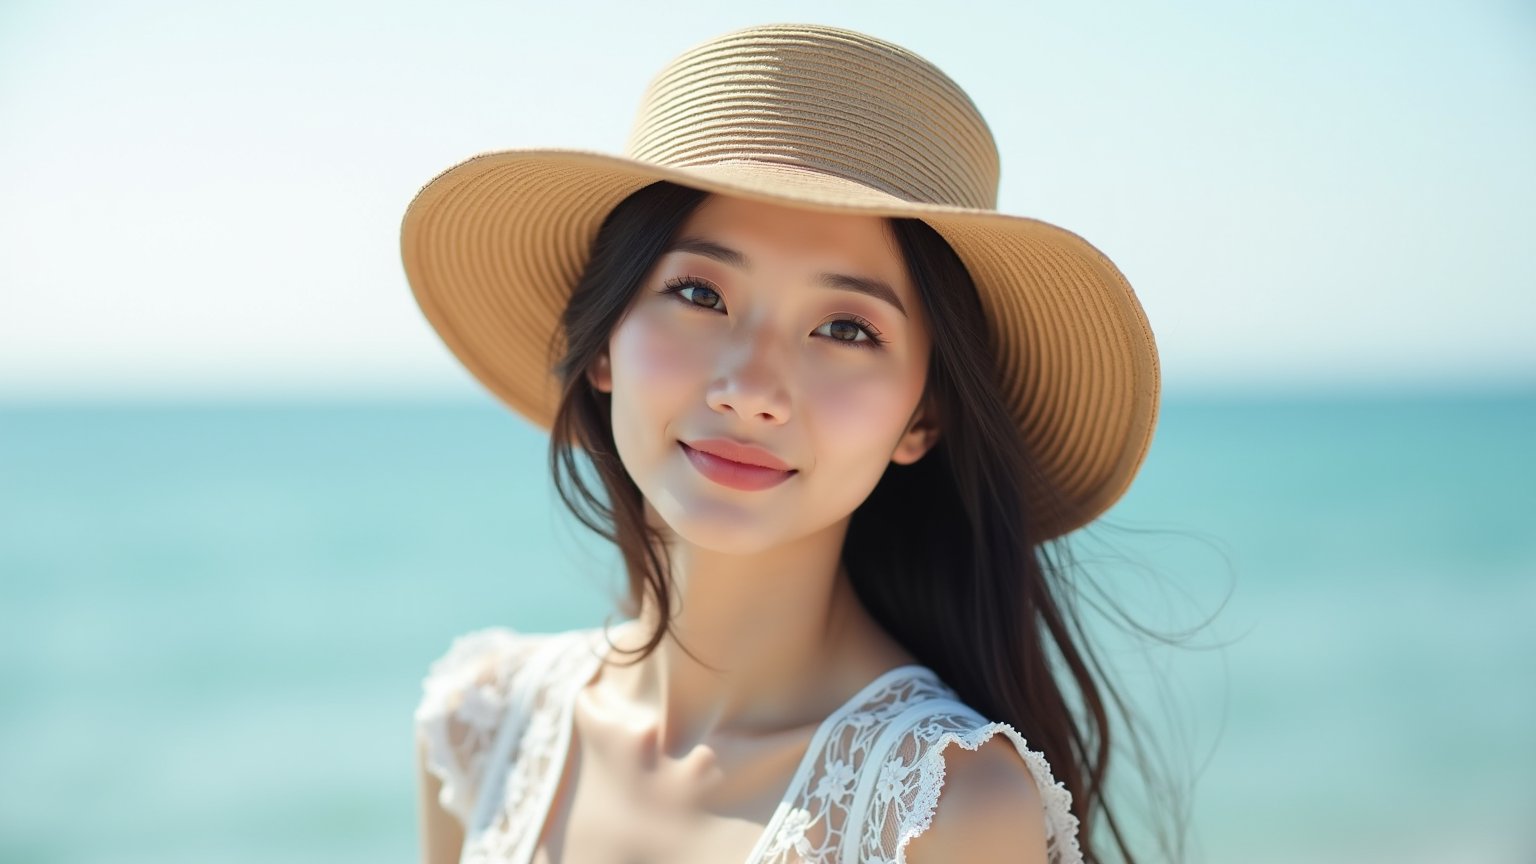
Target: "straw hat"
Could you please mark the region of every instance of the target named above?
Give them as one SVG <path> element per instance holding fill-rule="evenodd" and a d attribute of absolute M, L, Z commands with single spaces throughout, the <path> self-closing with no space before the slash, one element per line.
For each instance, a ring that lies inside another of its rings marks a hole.
<path fill-rule="evenodd" d="M 459 360 L 502 401 L 547 430 L 557 407 L 559 388 L 552 369 L 564 346 L 558 322 L 605 215 L 630 193 L 661 179 L 708 192 L 816 210 L 923 219 L 948 241 L 968 268 L 988 317 L 1006 394 L 1025 438 L 1063 502 L 1033 515 L 1051 537 L 1088 523 L 1126 491 L 1149 446 L 1157 412 L 1159 373 L 1154 341 L 1142 308 L 1123 275 L 1101 252 L 1077 235 L 1046 222 L 995 212 L 1000 160 L 990 130 L 967 95 L 936 67 L 906 49 L 860 33 L 825 26 L 773 25 L 734 31 L 686 51 L 651 81 L 623 156 L 566 149 L 522 149 L 485 153 L 453 166 L 426 184 L 408 206 L 402 225 L 402 259 L 412 290 L 426 317 Z"/>

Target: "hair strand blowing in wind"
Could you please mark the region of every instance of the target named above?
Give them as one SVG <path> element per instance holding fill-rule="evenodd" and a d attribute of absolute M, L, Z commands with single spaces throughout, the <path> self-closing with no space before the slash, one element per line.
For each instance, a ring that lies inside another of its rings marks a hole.
<path fill-rule="evenodd" d="M 860 600 L 887 631 L 985 717 L 1012 725 L 1043 753 L 1073 796 L 1072 811 L 1086 829 L 1101 820 L 1124 862 L 1137 861 L 1106 793 L 1114 734 L 1105 696 L 1117 706 L 1128 728 L 1135 721 L 1091 650 L 1065 578 L 1068 547 L 1030 519 L 1042 502 L 1027 497 L 1057 495 L 1032 456 L 1002 392 L 983 308 L 963 263 L 939 234 L 918 219 L 891 219 L 892 228 L 933 330 L 926 399 L 937 412 L 941 436 L 931 451 L 912 465 L 892 465 L 852 517 L 841 557 Z M 592 388 L 587 375 L 654 262 L 706 192 L 660 181 L 627 197 L 604 221 L 562 320 L 563 353 L 556 367 L 562 390 L 551 430 L 550 465 L 559 497 L 582 524 L 618 546 L 628 577 L 628 592 L 619 605 L 626 616 L 637 615 L 647 594 L 661 618 L 632 663 L 650 655 L 668 634 L 673 587 L 663 538 L 647 523 L 643 496 L 626 472 L 613 442 L 608 395 Z M 1078 837 L 1086 861 L 1103 861 L 1089 829 Z M 1070 682 L 1082 706 L 1078 716 L 1063 685 Z M 1058 656 L 1066 682 L 1051 668 Z M 581 453 L 596 476 L 587 476 Z"/>

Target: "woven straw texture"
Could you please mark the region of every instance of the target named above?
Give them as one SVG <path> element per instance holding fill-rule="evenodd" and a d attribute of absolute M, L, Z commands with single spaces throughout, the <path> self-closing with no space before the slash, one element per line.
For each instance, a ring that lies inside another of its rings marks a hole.
<path fill-rule="evenodd" d="M 1159 373 L 1154 339 L 1136 295 L 1114 264 L 1085 240 L 1048 222 L 995 213 L 1000 159 L 990 131 L 970 99 L 940 70 L 905 49 L 855 32 L 817 26 L 786 25 L 738 30 L 683 53 L 651 82 L 623 156 L 564 149 L 499 151 L 472 158 L 445 171 L 422 188 L 407 210 L 402 229 L 402 254 L 409 283 L 426 316 L 464 366 L 505 403 L 546 429 L 554 416 L 560 388 L 551 371 L 563 348 L 558 321 L 604 216 L 620 201 L 643 186 L 662 179 L 710 192 L 804 208 L 925 219 L 965 261 L 986 310 L 1004 388 L 1022 431 L 1061 498 L 1034 495 L 1036 524 L 1052 537 L 1089 523 L 1123 494 L 1145 456 L 1158 412 Z"/>

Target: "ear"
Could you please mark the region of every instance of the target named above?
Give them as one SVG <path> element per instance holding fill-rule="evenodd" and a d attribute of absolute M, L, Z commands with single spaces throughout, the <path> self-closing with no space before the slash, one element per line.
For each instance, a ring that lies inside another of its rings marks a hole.
<path fill-rule="evenodd" d="M 593 388 L 600 392 L 607 393 L 612 393 L 612 385 L 611 362 L 606 346 L 598 356 L 586 373 L 589 382 Z"/>
<path fill-rule="evenodd" d="M 898 443 L 892 455 L 892 461 L 905 466 L 914 463 L 923 457 L 937 441 L 939 436 L 936 414 L 926 397 L 920 405 Z"/>

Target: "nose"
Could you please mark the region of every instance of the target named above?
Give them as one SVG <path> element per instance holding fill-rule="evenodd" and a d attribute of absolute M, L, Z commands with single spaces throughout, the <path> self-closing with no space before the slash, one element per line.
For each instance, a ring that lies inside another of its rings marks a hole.
<path fill-rule="evenodd" d="M 790 415 L 790 398 L 787 378 L 777 351 L 766 334 L 761 333 L 754 337 L 740 341 L 723 353 L 716 376 L 710 383 L 705 399 L 711 409 L 720 413 L 734 413 L 745 420 L 776 425 L 786 423 Z"/>

